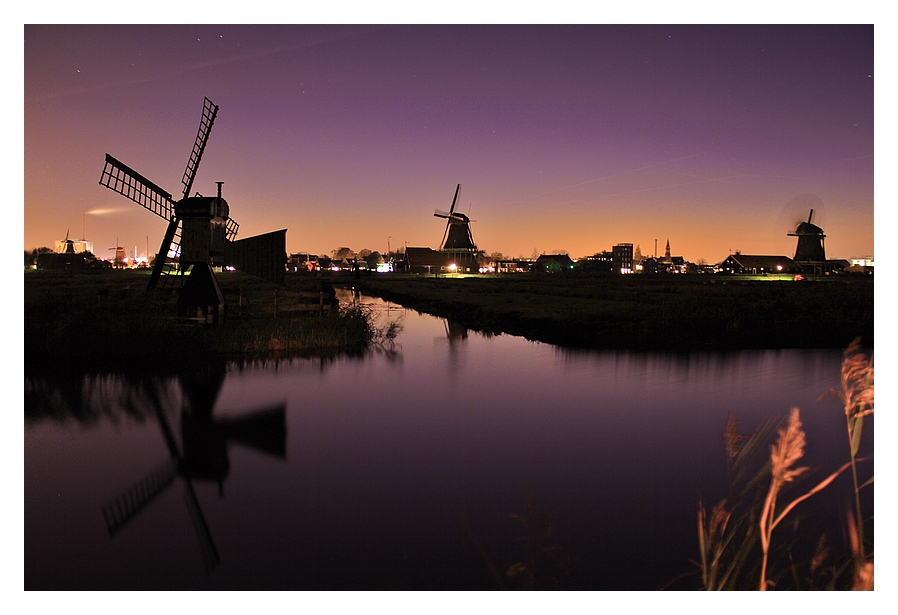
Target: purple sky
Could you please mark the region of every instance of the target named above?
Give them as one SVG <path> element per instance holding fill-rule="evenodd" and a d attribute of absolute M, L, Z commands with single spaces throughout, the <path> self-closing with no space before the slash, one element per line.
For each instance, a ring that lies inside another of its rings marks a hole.
<path fill-rule="evenodd" d="M 287 251 L 327 254 L 342 246 L 383 251 L 407 245 L 438 247 L 446 222 L 433 216 L 434 209 L 449 209 L 456 184 L 462 184 L 459 209 L 471 216 L 474 240 L 482 250 L 516 256 L 563 250 L 578 258 L 630 241 L 648 255 L 670 240 L 672 252 L 693 261 L 719 262 L 732 252 L 793 255 L 796 242 L 785 235 L 815 195 L 823 205 L 816 221 L 825 229 L 827 254 L 834 258 L 874 256 L 874 50 L 871 26 L 24 26 L 24 248 L 51 246 L 66 233 L 93 241 L 98 256 L 110 258 L 116 240 L 130 251 L 157 251 L 166 222 L 98 183 L 107 152 L 177 196 L 206 96 L 221 107 L 193 188 L 210 196 L 219 180 L 242 237 L 287 228 Z"/>

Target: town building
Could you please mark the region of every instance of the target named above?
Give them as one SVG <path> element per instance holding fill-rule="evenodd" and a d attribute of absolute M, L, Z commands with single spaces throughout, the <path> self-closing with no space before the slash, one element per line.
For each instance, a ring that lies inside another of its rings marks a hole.
<path fill-rule="evenodd" d="M 791 258 L 784 256 L 752 255 L 744 255 L 738 252 L 729 256 L 717 267 L 721 273 L 736 274 L 771 275 L 776 274 L 797 274 L 802 272 L 802 267 Z"/>
<path fill-rule="evenodd" d="M 550 255 L 544 254 L 539 256 L 533 265 L 532 271 L 542 273 L 571 271 L 574 267 L 574 261 L 566 254 L 554 254 Z"/>
<path fill-rule="evenodd" d="M 614 273 L 629 274 L 634 272 L 634 252 L 632 243 L 620 243 L 612 247 L 612 270 Z"/>

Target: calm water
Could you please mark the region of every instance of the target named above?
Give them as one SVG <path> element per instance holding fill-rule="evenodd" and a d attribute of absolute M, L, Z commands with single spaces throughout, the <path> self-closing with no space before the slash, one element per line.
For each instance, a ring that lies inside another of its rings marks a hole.
<path fill-rule="evenodd" d="M 486 337 L 429 316 L 364 298 L 382 322 L 397 321 L 403 326 L 394 348 L 380 348 L 361 358 L 296 361 L 132 383 L 110 377 L 51 384 L 26 381 L 25 464 L 25 589 L 487 589 L 499 587 L 494 577 L 522 559 L 522 527 L 510 515 L 524 515 L 531 492 L 535 519 L 545 519 L 552 508 L 557 527 L 550 541 L 566 559 L 566 586 L 587 589 L 655 589 L 696 568 L 689 561 L 697 558 L 695 516 L 698 499 L 713 503 L 724 495 L 726 474 L 722 434 L 728 412 L 735 413 L 745 434 L 767 417 L 779 417 L 799 405 L 808 435 L 807 460 L 828 472 L 847 459 L 843 421 L 836 401 L 818 401 L 819 394 L 838 385 L 841 354 L 837 351 L 774 351 L 678 356 L 654 354 L 572 352 L 510 336 Z M 845 497 L 820 498 L 814 506 L 839 520 Z"/>

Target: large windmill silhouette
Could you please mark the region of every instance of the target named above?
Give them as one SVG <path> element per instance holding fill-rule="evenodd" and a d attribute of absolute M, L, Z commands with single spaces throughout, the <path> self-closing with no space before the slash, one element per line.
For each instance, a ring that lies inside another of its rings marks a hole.
<path fill-rule="evenodd" d="M 447 219 L 447 225 L 441 243 L 441 250 L 454 250 L 458 249 L 471 250 L 476 250 L 470 227 L 470 220 L 467 215 L 454 211 L 458 203 L 458 198 L 460 191 L 460 183 L 458 185 L 449 211 L 435 210 L 434 215 L 436 217 Z"/>
<path fill-rule="evenodd" d="M 460 190 L 460 184 L 458 184 L 455 193 L 449 212 L 437 209 L 434 213 L 435 217 L 447 219 L 447 223 L 441 243 L 440 251 L 451 259 L 461 272 L 477 271 L 479 267 L 481 254 L 473 240 L 471 229 L 471 219 L 466 215 L 456 211 Z"/>
<path fill-rule="evenodd" d="M 286 257 L 284 230 L 234 242 L 239 226 L 231 216 L 228 204 L 222 197 L 222 182 L 217 182 L 217 196 L 190 195 L 219 107 L 205 97 L 199 129 L 182 178 L 182 196 L 176 202 L 170 193 L 107 153 L 105 164 L 99 184 L 119 193 L 166 220 L 168 223 L 147 288 L 150 292 L 164 279 L 163 288 L 171 288 L 178 277 L 193 266 L 203 269 L 215 268 L 227 264 L 236 264 L 238 269 L 274 282 L 283 283 L 283 274 Z"/>
<path fill-rule="evenodd" d="M 169 286 L 174 282 L 170 275 L 186 270 L 194 263 L 222 264 L 226 239 L 235 239 L 239 226 L 229 215 L 228 205 L 221 197 L 221 181 L 217 197 L 190 196 L 198 168 L 207 144 L 219 107 L 205 97 L 199 130 L 182 179 L 182 198 L 175 202 L 171 194 L 107 153 L 100 184 L 128 198 L 169 222 L 148 284 L 148 290 L 153 290 L 162 276 L 166 276 Z"/>

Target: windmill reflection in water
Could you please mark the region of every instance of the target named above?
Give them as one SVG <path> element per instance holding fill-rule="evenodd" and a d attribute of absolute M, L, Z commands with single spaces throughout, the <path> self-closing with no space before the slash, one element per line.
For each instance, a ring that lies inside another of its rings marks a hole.
<path fill-rule="evenodd" d="M 180 446 L 158 395 L 153 397 L 153 407 L 170 456 L 152 471 L 103 507 L 103 513 L 111 538 L 123 531 L 126 526 L 180 477 L 185 485 L 185 502 L 199 542 L 207 572 L 211 572 L 220 562 L 220 556 L 194 488 L 194 481 L 218 483 L 220 495 L 223 495 L 223 485 L 230 469 L 228 446 L 230 442 L 239 442 L 263 452 L 286 460 L 286 443 L 285 404 L 256 409 L 235 417 L 214 419 L 213 410 L 224 379 L 224 369 L 208 374 L 180 378 L 185 400 L 181 412 L 181 442 Z"/>

